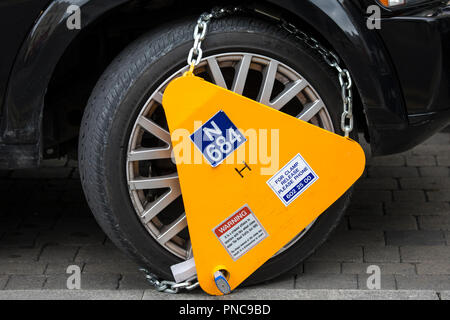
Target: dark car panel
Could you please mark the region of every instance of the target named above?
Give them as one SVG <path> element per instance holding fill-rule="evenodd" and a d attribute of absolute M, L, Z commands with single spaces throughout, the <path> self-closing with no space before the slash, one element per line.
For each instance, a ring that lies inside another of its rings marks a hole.
<path fill-rule="evenodd" d="M 0 102 L 3 102 L 8 80 L 14 60 L 23 42 L 33 26 L 35 21 L 39 16 L 42 10 L 49 1 L 47 0 L 28 0 L 24 1 L 8 0 L 0 0 L 0 38 L 2 42 L 1 50 L 0 69 Z M 2 114 L 2 108 L 0 108 L 0 117 Z"/>
<path fill-rule="evenodd" d="M 425 10 L 415 15 L 406 17 L 402 16 L 389 18 L 382 20 L 382 27 L 380 33 L 393 60 L 400 81 L 408 112 L 411 115 L 442 111 L 450 108 L 450 32 L 450 9 L 437 8 L 432 10 Z"/>

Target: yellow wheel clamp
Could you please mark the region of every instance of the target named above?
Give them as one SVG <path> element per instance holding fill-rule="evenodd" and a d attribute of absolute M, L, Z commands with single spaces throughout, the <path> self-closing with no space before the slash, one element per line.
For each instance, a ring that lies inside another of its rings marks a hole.
<path fill-rule="evenodd" d="M 347 191 L 363 173 L 365 162 L 364 152 L 357 142 L 330 132 L 215 85 L 188 73 L 170 82 L 164 93 L 163 104 L 171 135 L 199 283 L 203 290 L 212 295 L 221 295 L 234 289 L 311 223 Z M 267 137 L 267 131 L 276 130 L 280 141 L 269 141 L 265 147 L 270 151 L 274 142 L 279 144 L 279 169 L 267 176 L 267 163 L 252 158 L 250 137 L 244 135 L 247 130 L 256 133 L 259 142 L 263 131 Z M 176 130 L 188 131 L 188 148 L 181 150 L 179 143 L 184 143 Z M 191 151 L 200 155 L 201 162 L 195 156 L 187 157 Z"/>

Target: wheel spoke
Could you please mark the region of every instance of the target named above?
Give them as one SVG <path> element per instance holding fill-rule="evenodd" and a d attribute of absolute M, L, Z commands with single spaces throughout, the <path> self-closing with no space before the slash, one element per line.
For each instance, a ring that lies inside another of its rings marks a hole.
<path fill-rule="evenodd" d="M 311 120 L 321 109 L 325 107 L 325 106 L 322 100 L 316 100 L 305 105 L 304 110 L 296 117 L 302 120 L 307 122 Z"/>
<path fill-rule="evenodd" d="M 181 191 L 179 186 L 175 186 L 163 195 L 156 200 L 152 202 L 147 205 L 145 211 L 142 213 L 141 218 L 144 223 L 147 223 L 155 217 L 165 208 L 169 205 L 181 195 Z"/>
<path fill-rule="evenodd" d="M 141 148 L 131 151 L 128 156 L 128 160 L 131 161 L 140 161 L 147 160 L 162 159 L 166 159 L 171 158 L 171 148 L 167 147 L 165 148 Z"/>
<path fill-rule="evenodd" d="M 167 175 L 154 177 L 146 178 L 141 177 L 131 181 L 129 183 L 130 188 L 133 190 L 155 189 L 162 188 L 171 188 L 179 184 L 178 177 L 177 173 Z"/>
<path fill-rule="evenodd" d="M 301 79 L 294 82 L 289 83 L 286 87 L 273 101 L 274 102 L 270 102 L 270 106 L 276 109 L 276 110 L 280 110 L 283 107 L 289 102 L 307 86 L 307 84 L 306 80 Z"/>
<path fill-rule="evenodd" d="M 157 91 L 153 97 L 154 100 L 160 104 L 162 104 L 163 93 L 162 95 L 162 93 L 158 91 L 158 93 Z"/>
<path fill-rule="evenodd" d="M 171 142 L 170 133 L 164 129 L 154 122 L 145 117 L 141 116 L 140 115 L 138 122 L 141 127 L 161 140 L 165 142 L 170 146 Z"/>
<path fill-rule="evenodd" d="M 270 100 L 274 85 L 275 81 L 276 74 L 278 67 L 278 62 L 271 60 L 268 66 L 264 69 L 263 74 L 263 79 L 261 88 L 257 98 L 257 101 L 263 104 L 269 105 L 270 104 Z"/>
<path fill-rule="evenodd" d="M 216 59 L 213 57 L 211 57 L 207 59 L 207 61 L 210 73 L 213 78 L 215 84 L 226 89 L 227 89 L 227 86 L 224 78 Z"/>
<path fill-rule="evenodd" d="M 244 90 L 252 58 L 252 56 L 250 55 L 244 55 L 241 61 L 237 64 L 235 75 L 232 86 L 231 91 L 242 95 Z"/>
<path fill-rule="evenodd" d="M 160 234 L 157 238 L 157 241 L 162 244 L 165 244 L 185 228 L 187 227 L 187 222 L 186 215 L 185 213 L 180 216 L 173 222 L 169 225 L 163 227 Z"/>

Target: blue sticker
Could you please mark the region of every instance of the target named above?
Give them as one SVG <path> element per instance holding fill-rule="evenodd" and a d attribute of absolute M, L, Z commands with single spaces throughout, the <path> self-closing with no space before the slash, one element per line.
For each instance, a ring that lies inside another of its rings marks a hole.
<path fill-rule="evenodd" d="M 245 137 L 237 128 L 225 113 L 224 111 L 220 110 L 210 119 L 192 134 L 190 137 L 193 142 L 202 153 L 205 158 L 212 167 L 216 167 L 220 164 L 232 153 L 240 146 L 247 141 Z"/>
<path fill-rule="evenodd" d="M 272 177 L 266 182 L 269 186 L 284 204 L 287 206 L 314 183 L 318 178 L 317 174 L 312 169 L 301 156 L 302 155 L 298 154 Z"/>

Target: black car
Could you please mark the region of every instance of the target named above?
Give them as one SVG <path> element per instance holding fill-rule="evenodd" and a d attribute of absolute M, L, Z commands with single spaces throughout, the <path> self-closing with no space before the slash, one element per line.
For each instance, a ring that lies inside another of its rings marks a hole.
<path fill-rule="evenodd" d="M 401 0 L 269 0 L 253 2 L 209 1 L 147 0 L 0 0 L 0 98 L 0 169 L 37 168 L 42 160 L 66 156 L 78 158 L 82 184 L 89 204 L 98 222 L 114 243 L 144 266 L 162 278 L 171 278 L 170 266 L 193 256 L 175 165 L 171 160 L 170 139 L 161 100 L 165 85 L 187 69 L 186 56 L 193 44 L 193 32 L 198 16 L 214 7 L 240 7 L 236 12 L 211 21 L 203 47 L 203 58 L 195 69 L 197 75 L 330 131 L 341 134 L 342 94 L 335 66 L 348 70 L 352 80 L 353 110 L 356 129 L 351 136 L 356 139 L 363 134 L 375 156 L 404 151 L 420 143 L 447 125 L 450 118 L 450 5 L 448 1 Z M 308 256 L 327 238 L 345 211 L 351 190 L 248 279 L 250 283 L 264 281 L 290 269 Z M 289 99 L 278 99 L 301 78 L 308 84 Z"/>

